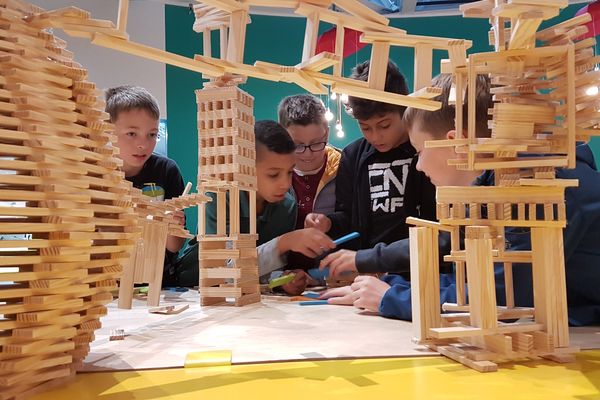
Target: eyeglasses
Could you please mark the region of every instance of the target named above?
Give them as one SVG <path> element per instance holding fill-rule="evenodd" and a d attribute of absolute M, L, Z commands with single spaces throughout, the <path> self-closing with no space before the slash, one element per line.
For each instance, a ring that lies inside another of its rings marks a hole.
<path fill-rule="evenodd" d="M 322 151 L 325 147 L 327 143 L 328 142 L 325 141 L 321 142 L 313 143 L 309 145 L 300 144 L 296 145 L 295 152 L 297 154 L 301 154 L 305 152 L 308 148 L 311 152 L 315 152 Z"/>

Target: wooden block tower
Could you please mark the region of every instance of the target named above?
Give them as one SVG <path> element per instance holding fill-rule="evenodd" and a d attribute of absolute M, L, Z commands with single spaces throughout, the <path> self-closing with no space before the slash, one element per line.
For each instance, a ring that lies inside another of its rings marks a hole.
<path fill-rule="evenodd" d="M 457 168 L 467 170 L 494 170 L 495 187 L 437 187 L 438 223 L 412 221 L 421 227 L 411 228 L 411 257 L 411 275 L 413 283 L 413 315 L 417 338 L 447 356 L 482 372 L 496 371 L 498 362 L 539 356 L 562 362 L 571 360 L 578 349 L 570 346 L 567 313 L 566 284 L 562 229 L 566 226 L 565 188 L 579 185 L 577 180 L 556 179 L 556 168 L 575 168 L 576 141 L 585 141 L 600 132 L 597 128 L 600 114 L 595 106 L 598 100 L 596 62 L 593 53 L 594 40 L 578 40 L 590 15 L 578 17 L 536 33 L 541 22 L 556 15 L 566 1 L 547 1 L 542 7 L 535 1 L 522 0 L 518 4 L 501 1 L 482 1 L 463 6 L 465 16 L 488 17 L 494 23 L 490 39 L 497 52 L 470 55 L 467 65 L 446 64 L 444 71 L 455 75 L 457 99 L 463 98 L 464 83 L 474 89 L 478 74 L 490 75 L 495 104 L 489 111 L 492 116 L 490 138 L 478 138 L 475 131 L 476 90 L 468 90 L 468 137 L 439 143 L 429 142 L 425 146 L 451 146 L 467 156 L 449 162 Z M 440 314 L 437 233 L 441 229 L 452 234 L 452 251 L 445 259 L 456 264 L 457 304 L 442 304 L 444 314 Z M 516 307 L 514 296 L 513 263 L 518 269 L 527 264 L 531 265 L 533 288 L 533 307 Z M 525 228 L 531 237 L 531 249 L 511 250 L 507 236 Z M 496 304 L 495 264 L 504 266 L 505 304 Z M 462 127 L 462 101 L 456 100 L 457 126 Z M 464 232 L 464 246 L 461 247 L 460 232 Z"/>
<path fill-rule="evenodd" d="M 100 90 L 87 80 L 87 71 L 74 61 L 64 42 L 24 18 L 44 11 L 16 0 L 0 0 L 0 201 L 0 233 L 4 238 L 0 245 L 0 399 L 10 399 L 35 393 L 64 378 L 72 376 L 87 354 L 96 329 L 101 328 L 100 317 L 106 314 L 106 304 L 112 300 L 112 292 L 135 240 L 135 219 L 129 194 L 131 187 L 120 172 L 112 126 L 104 122 L 106 116 Z"/>
<path fill-rule="evenodd" d="M 199 173 L 198 180 L 200 193 L 212 193 L 217 212 L 217 231 L 207 235 L 204 222 L 205 210 L 204 203 L 199 208 L 199 260 L 200 294 L 202 306 L 221 303 L 229 298 L 235 299 L 235 305 L 240 306 L 260 301 L 256 244 L 256 181 L 253 97 L 234 85 L 220 86 L 208 83 L 205 88 L 196 92 L 198 108 Z M 249 222 L 246 232 L 241 228 L 240 201 L 246 201 L 249 206 Z"/>

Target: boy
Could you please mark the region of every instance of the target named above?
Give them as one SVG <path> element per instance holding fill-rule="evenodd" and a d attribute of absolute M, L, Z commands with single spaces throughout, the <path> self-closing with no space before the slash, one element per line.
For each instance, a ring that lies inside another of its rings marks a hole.
<path fill-rule="evenodd" d="M 565 196 L 567 223 L 564 233 L 564 245 L 569 323 L 576 326 L 600 323 L 600 293 L 597 289 L 600 284 L 600 275 L 597 270 L 600 260 L 600 250 L 597 244 L 600 237 L 600 178 L 589 146 L 580 144 L 577 148 L 577 164 L 575 169 L 557 169 L 557 178 L 579 179 L 579 187 L 566 189 Z M 451 76 L 439 76 L 432 85 L 443 87 L 442 109 L 433 112 L 411 109 L 406 112 L 405 119 L 409 127 L 411 141 L 419 153 L 418 168 L 426 173 L 438 185 L 453 186 L 474 184 L 484 186 L 493 186 L 493 174 L 488 171 L 479 176 L 477 172 L 456 170 L 447 166 L 447 160 L 457 156 L 453 148 L 425 148 L 424 143 L 429 140 L 454 138 L 457 133 L 454 129 L 454 107 L 446 104 L 451 84 Z M 331 301 L 337 304 L 353 304 L 359 307 L 379 312 L 385 316 L 411 320 L 411 306 L 410 283 L 399 276 L 388 276 L 385 282 L 375 282 L 372 277 L 358 277 L 352 286 L 324 296 L 343 296 Z M 519 306 L 533 306 L 531 267 L 527 265 L 519 265 L 513 272 L 515 304 Z M 479 137 L 489 136 L 487 125 L 487 110 L 492 103 L 488 85 L 478 85 L 477 102 L 477 133 Z M 512 250 L 527 250 L 531 248 L 530 235 L 507 228 L 506 237 Z M 444 273 L 441 277 L 441 302 L 455 302 L 455 276 Z M 504 304 L 504 275 L 502 266 L 495 269 L 496 289 L 499 304 Z"/>
<path fill-rule="evenodd" d="M 297 206 L 289 191 L 295 162 L 294 152 L 296 147 L 288 133 L 281 125 L 274 121 L 257 121 L 255 125 L 257 184 L 256 206 L 257 218 L 259 276 L 264 276 L 286 265 L 286 256 L 289 251 L 294 251 L 313 258 L 336 246 L 329 237 L 317 229 L 307 229 L 295 230 Z M 198 251 L 196 246 L 194 251 L 187 251 L 182 258 L 179 279 L 179 284 L 183 286 L 193 286 L 198 284 Z M 249 211 L 247 195 L 243 192 L 240 196 L 240 232 L 249 232 Z M 206 208 L 206 233 L 216 233 L 216 202 L 209 202 Z M 294 281 L 283 288 L 291 294 L 295 294 L 306 286 L 307 275 L 298 273 Z"/>
<path fill-rule="evenodd" d="M 292 191 L 298 205 L 298 209 L 295 229 L 302 229 L 307 215 L 313 212 L 328 214 L 335 211 L 335 189 L 336 177 L 341 155 L 340 150 L 328 145 L 329 133 L 329 127 L 325 116 L 326 110 L 321 100 L 311 94 L 300 94 L 283 98 L 278 107 L 278 113 L 279 123 L 287 130 L 295 144 L 295 166 L 292 178 Z M 308 269 L 315 266 L 315 260 L 292 251 L 288 256 L 288 265 L 294 268 Z"/>
<path fill-rule="evenodd" d="M 361 239 L 353 242 L 350 246 L 359 251 L 341 250 L 327 256 L 321 263 L 321 267 L 330 266 L 329 275 L 335 276 L 347 271 L 363 273 L 382 272 L 409 272 L 409 259 L 402 256 L 406 251 L 401 240 L 408 237 L 408 228 L 405 224 L 406 216 L 413 216 L 428 219 L 435 218 L 435 190 L 425 175 L 415 169 L 415 151 L 409 141 L 407 130 L 401 118 L 406 107 L 364 99 L 350 97 L 348 102 L 349 112 L 358 122 L 364 137 L 344 148 L 338 172 L 336 188 L 336 212 L 327 215 L 316 213 L 309 214 L 306 219 L 306 227 L 316 227 L 334 237 L 358 230 Z M 390 61 L 387 68 L 385 91 L 407 95 L 408 89 L 405 80 L 395 64 Z M 363 81 L 368 79 L 369 61 L 356 66 L 351 77 Z"/>
<path fill-rule="evenodd" d="M 158 139 L 158 129 L 160 113 L 158 103 L 154 97 L 144 88 L 132 86 L 121 86 L 106 90 L 106 111 L 110 116 L 110 120 L 114 125 L 118 141 L 119 157 L 123 162 L 122 168 L 128 181 L 132 182 L 134 187 L 141 189 L 148 188 L 152 190 L 144 190 L 143 194 L 150 194 L 154 201 L 161 201 L 182 195 L 184 189 L 183 178 L 177 165 L 173 160 L 153 153 Z M 184 242 L 183 238 L 169 236 L 166 243 L 165 266 L 163 281 L 163 285 L 169 281 L 169 276 L 173 273 L 171 264 Z M 176 211 L 173 215 L 181 225 L 185 225 L 185 217 L 182 211 Z"/>

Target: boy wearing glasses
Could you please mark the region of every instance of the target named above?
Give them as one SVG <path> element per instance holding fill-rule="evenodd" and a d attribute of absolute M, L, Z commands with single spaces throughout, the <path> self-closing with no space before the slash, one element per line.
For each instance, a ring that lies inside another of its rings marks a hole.
<path fill-rule="evenodd" d="M 134 187 L 141 189 L 145 187 L 152 187 L 151 191 L 142 192 L 151 195 L 153 200 L 160 201 L 176 197 L 182 194 L 184 190 L 183 178 L 177 165 L 173 160 L 153 153 L 158 139 L 158 131 L 160 111 L 157 100 L 144 88 L 132 86 L 121 86 L 106 90 L 106 111 L 110 116 L 110 122 L 114 124 L 120 152 L 118 156 L 123 162 L 122 169 L 127 180 L 132 182 Z M 168 274 L 168 267 L 184 243 L 184 238 L 169 236 L 166 244 L 165 265 L 165 279 Z M 175 211 L 174 215 L 181 225 L 185 225 L 185 214 L 181 211 Z"/>
<path fill-rule="evenodd" d="M 337 177 L 335 213 L 326 214 L 315 212 L 306 217 L 306 227 L 315 227 L 335 237 L 354 231 L 360 232 L 360 238 L 350 242 L 349 250 L 340 250 L 327 256 L 321 263 L 321 267 L 330 266 L 329 275 L 338 276 L 344 272 L 372 273 L 377 272 L 407 273 L 409 269 L 407 242 L 400 240 L 408 237 L 408 228 L 405 223 L 406 216 L 412 216 L 435 220 L 435 188 L 424 174 L 416 170 L 415 150 L 409 141 L 408 132 L 402 118 L 406 107 L 365 99 L 350 97 L 347 106 L 347 111 L 357 120 L 364 137 L 347 146 L 343 151 Z M 385 91 L 404 95 L 409 94 L 406 81 L 396 65 L 390 61 L 387 68 Z M 356 65 L 350 78 L 367 81 L 369 73 L 369 61 Z"/>
<path fill-rule="evenodd" d="M 295 144 L 295 165 L 292 177 L 292 190 L 298 205 L 298 209 L 295 227 L 299 229 L 303 229 L 306 216 L 313 212 L 324 214 L 335 212 L 335 185 L 337 172 L 341 156 L 340 150 L 328 145 L 329 133 L 329 127 L 325 117 L 326 111 L 321 99 L 309 94 L 300 94 L 283 98 L 278 107 L 278 113 L 279 123 L 287 130 Z M 307 269 L 315 266 L 315 260 L 291 251 L 288 257 L 288 265 L 294 268 Z"/>

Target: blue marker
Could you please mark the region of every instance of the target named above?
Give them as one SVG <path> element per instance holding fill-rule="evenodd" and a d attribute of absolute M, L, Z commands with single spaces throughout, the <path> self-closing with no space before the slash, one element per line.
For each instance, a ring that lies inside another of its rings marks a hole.
<path fill-rule="evenodd" d="M 327 305 L 329 301 L 325 300 L 311 300 L 309 301 L 301 301 L 297 303 L 301 306 L 322 305 Z"/>
<path fill-rule="evenodd" d="M 359 237 L 360 236 L 359 232 L 352 232 L 337 239 L 332 242 L 337 246 L 338 246 L 344 243 Z"/>

